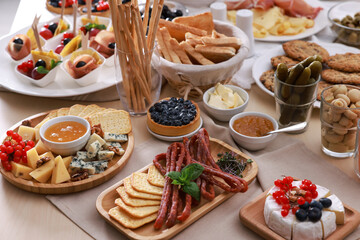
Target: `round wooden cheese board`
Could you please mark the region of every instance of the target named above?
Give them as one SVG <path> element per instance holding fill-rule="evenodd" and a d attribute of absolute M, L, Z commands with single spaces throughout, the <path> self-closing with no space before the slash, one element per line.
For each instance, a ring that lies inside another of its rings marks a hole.
<path fill-rule="evenodd" d="M 31 192 L 43 194 L 64 194 L 82 191 L 92 188 L 101 184 L 109 180 L 123 168 L 128 161 L 133 151 L 134 145 L 134 137 L 132 131 L 128 135 L 128 141 L 121 145 L 126 152 L 121 156 L 115 155 L 113 159 L 109 161 L 108 168 L 103 172 L 98 174 L 92 175 L 86 179 L 74 182 L 68 182 L 56 184 L 46 183 L 40 183 L 35 180 L 27 180 L 20 178 L 15 177 L 12 172 L 5 171 L 0 163 L 0 172 L 5 179 L 12 184 L 21 189 Z M 46 113 L 41 113 L 37 114 L 23 120 L 32 120 L 31 121 L 31 127 L 36 125 L 47 116 L 48 112 Z M 19 127 L 23 121 L 22 120 L 11 127 L 9 130 L 17 131 Z M 6 134 L 1 136 L 1 142 L 6 138 Z"/>

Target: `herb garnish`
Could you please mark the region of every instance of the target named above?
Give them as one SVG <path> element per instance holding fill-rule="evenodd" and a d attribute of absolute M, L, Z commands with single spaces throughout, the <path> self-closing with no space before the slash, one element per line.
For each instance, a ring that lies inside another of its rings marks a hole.
<path fill-rule="evenodd" d="M 204 169 L 204 167 L 199 164 L 195 163 L 193 163 L 188 165 L 181 170 L 181 172 L 173 171 L 170 172 L 165 175 L 169 177 L 173 180 L 171 184 L 182 186 L 182 190 L 186 193 L 187 193 L 193 197 L 198 201 L 200 201 L 200 190 L 196 183 L 192 181 L 201 175 Z"/>
<path fill-rule="evenodd" d="M 226 152 L 224 153 L 219 153 L 217 156 L 221 158 L 217 161 L 217 164 L 220 168 L 223 171 L 242 178 L 242 173 L 245 169 L 248 163 L 254 162 L 250 159 L 245 160 L 243 159 L 237 159 L 238 155 L 236 153 L 232 152 Z"/>
<path fill-rule="evenodd" d="M 93 28 L 94 28 L 102 30 L 106 29 L 106 26 L 104 24 L 88 23 L 84 26 L 87 31 L 90 31 L 92 27 Z"/>

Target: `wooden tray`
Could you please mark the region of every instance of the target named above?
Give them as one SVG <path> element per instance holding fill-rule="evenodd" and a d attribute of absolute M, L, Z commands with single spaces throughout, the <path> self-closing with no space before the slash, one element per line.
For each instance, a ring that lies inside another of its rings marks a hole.
<path fill-rule="evenodd" d="M 180 232 L 207 213 L 229 198 L 233 196 L 234 193 L 228 193 L 216 187 L 215 188 L 216 196 L 214 200 L 210 202 L 202 199 L 198 206 L 192 208 L 192 212 L 189 218 L 184 223 L 178 223 L 169 229 L 164 227 L 158 231 L 153 228 L 154 221 L 134 230 L 124 227 L 108 215 L 108 211 L 115 206 L 114 200 L 119 197 L 115 189 L 122 185 L 124 181 L 120 181 L 102 192 L 97 199 L 96 204 L 97 210 L 104 219 L 118 230 L 131 239 L 169 239 Z M 247 155 L 225 143 L 217 139 L 210 138 L 211 153 L 214 159 L 218 159 L 217 154 L 227 151 L 233 151 L 245 159 L 251 159 Z M 250 165 L 248 165 L 243 173 L 244 179 L 250 184 L 256 176 L 258 171 L 258 167 L 255 161 Z M 147 172 L 148 168 L 153 164 L 151 164 L 139 170 L 138 172 Z"/>
<path fill-rule="evenodd" d="M 26 180 L 16 177 L 10 172 L 5 171 L 0 163 L 0 172 L 7 181 L 16 186 L 24 190 L 36 193 L 47 194 L 64 194 L 82 191 L 88 189 L 92 188 L 101 184 L 107 181 L 111 178 L 123 168 L 129 159 L 132 153 L 134 146 L 134 137 L 132 131 L 128 135 L 128 141 L 122 145 L 125 151 L 125 153 L 121 156 L 116 155 L 109 163 L 108 169 L 103 172 L 99 174 L 93 175 L 89 178 L 80 181 L 57 184 L 44 183 L 40 183 L 35 180 Z M 32 126 L 36 126 L 48 113 L 41 113 L 27 118 L 32 121 Z M 9 129 L 17 131 L 22 122 L 22 120 L 14 125 Z M 2 142 L 6 137 L 6 133 L 0 138 Z"/>
<path fill-rule="evenodd" d="M 270 189 L 260 195 L 241 209 L 239 213 L 239 216 L 242 223 L 253 231 L 260 235 L 262 237 L 266 239 L 277 240 L 281 240 L 285 239 L 273 231 L 266 225 L 264 217 L 264 206 L 266 198 L 266 194 Z M 356 229 L 360 222 L 360 213 L 344 203 L 345 213 L 345 225 L 337 225 L 336 229 L 326 240 L 334 240 L 343 239 L 352 232 Z"/>

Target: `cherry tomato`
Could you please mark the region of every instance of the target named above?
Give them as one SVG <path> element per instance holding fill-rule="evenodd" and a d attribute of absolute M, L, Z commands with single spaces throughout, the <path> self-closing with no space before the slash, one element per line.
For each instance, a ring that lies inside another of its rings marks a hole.
<path fill-rule="evenodd" d="M 64 40 L 66 38 L 73 38 L 74 36 L 74 34 L 70 32 L 64 32 L 63 35 Z"/>
<path fill-rule="evenodd" d="M 55 53 L 60 54 L 64 47 L 64 45 L 58 45 L 55 50 Z"/>
<path fill-rule="evenodd" d="M 43 27 L 43 29 L 42 27 L 39 34 L 46 40 L 47 40 L 53 37 L 53 33 L 48 29 Z"/>

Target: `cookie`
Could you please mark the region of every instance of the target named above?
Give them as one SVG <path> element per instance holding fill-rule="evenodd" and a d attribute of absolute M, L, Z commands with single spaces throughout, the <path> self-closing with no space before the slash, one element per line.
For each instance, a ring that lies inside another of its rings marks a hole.
<path fill-rule="evenodd" d="M 260 76 L 260 80 L 267 89 L 273 92 L 274 92 L 274 82 L 275 78 L 274 75 L 275 71 L 272 69 L 267 71 L 266 71 Z"/>
<path fill-rule="evenodd" d="M 293 59 L 288 57 L 284 55 L 279 55 L 281 56 L 276 56 L 271 58 L 271 65 L 275 68 L 276 68 L 278 64 L 282 63 L 287 64 L 285 65 L 289 68 L 298 63 L 300 61 L 293 60 Z"/>
<path fill-rule="evenodd" d="M 329 57 L 329 54 L 327 50 L 317 44 L 312 42 L 308 42 L 300 40 L 293 40 L 295 41 L 290 41 L 283 44 L 283 49 L 287 55 L 291 58 L 295 60 L 301 61 L 307 58 L 308 57 L 315 55 L 320 55 L 322 58 L 324 63 Z"/>
<path fill-rule="evenodd" d="M 321 101 L 321 94 L 324 89 L 328 87 L 334 85 L 329 83 L 328 83 L 324 81 L 320 81 L 318 84 L 317 89 L 317 100 Z"/>
<path fill-rule="evenodd" d="M 344 54 L 337 54 L 328 58 L 327 63 L 330 68 L 340 71 L 353 73 L 356 72 L 360 72 L 360 54 L 346 53 Z"/>
<path fill-rule="evenodd" d="M 326 82 L 338 84 L 360 84 L 360 73 L 351 73 L 343 72 L 332 69 L 325 69 L 327 70 L 323 70 L 321 74 L 322 77 Z"/>

